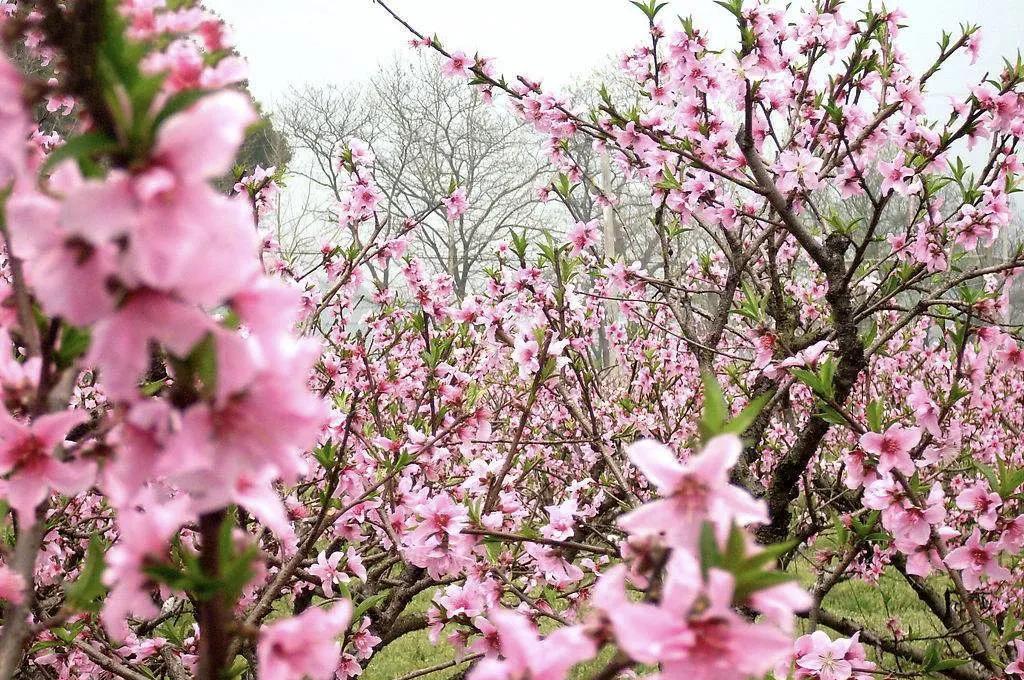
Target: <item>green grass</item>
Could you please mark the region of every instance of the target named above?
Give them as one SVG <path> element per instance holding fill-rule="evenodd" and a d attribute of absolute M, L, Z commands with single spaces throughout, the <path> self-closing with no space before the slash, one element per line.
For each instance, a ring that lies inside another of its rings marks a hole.
<path fill-rule="evenodd" d="M 393 680 L 414 671 L 446 662 L 455 658 L 455 649 L 447 643 L 444 633 L 436 645 L 430 641 L 426 630 L 420 630 L 406 635 L 398 639 L 374 656 L 365 668 L 361 678 L 365 680 Z M 428 607 L 434 591 L 428 590 L 418 595 L 406 609 L 406 613 L 424 613 Z M 458 666 L 451 669 L 436 672 L 428 676 L 429 680 L 445 680 L 457 674 L 464 666 Z"/>
<path fill-rule="evenodd" d="M 448 661 L 454 658 L 454 649 L 442 639 L 436 646 L 429 641 L 426 631 L 416 631 L 400 638 L 372 658 L 361 677 L 365 680 L 394 680 L 408 673 Z M 444 680 L 456 674 L 462 666 L 434 673 L 427 676 L 430 680 Z"/>
<path fill-rule="evenodd" d="M 824 607 L 835 614 L 856 621 L 869 629 L 885 634 L 888 620 L 896 618 L 907 637 L 929 636 L 942 631 L 941 625 L 902 578 L 887 572 L 881 578 L 877 586 L 860 581 L 849 581 L 839 584 L 825 600 Z"/>
<path fill-rule="evenodd" d="M 856 622 L 866 628 L 883 635 L 887 635 L 887 624 L 890 619 L 897 618 L 906 637 L 929 636 L 942 630 L 941 625 L 901 576 L 888 568 L 875 585 L 861 580 L 849 580 L 836 585 L 823 601 L 823 609 L 836 615 Z M 814 583 L 808 564 L 798 558 L 790 570 L 808 590 Z"/>

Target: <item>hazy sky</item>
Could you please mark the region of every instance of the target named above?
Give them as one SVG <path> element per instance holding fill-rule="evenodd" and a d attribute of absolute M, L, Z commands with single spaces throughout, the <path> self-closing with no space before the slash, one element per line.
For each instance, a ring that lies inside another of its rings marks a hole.
<path fill-rule="evenodd" d="M 645 17 L 625 0 L 391 0 L 389 4 L 423 33 L 439 35 L 446 46 L 496 57 L 499 70 L 507 75 L 522 73 L 556 88 L 577 75 L 582 75 L 645 39 Z M 371 0 L 207 0 L 207 5 L 220 12 L 233 28 L 241 52 L 250 62 L 252 88 L 268 104 L 291 84 L 308 82 L 344 84 L 371 76 L 378 64 L 407 49 L 408 33 Z M 936 52 L 936 42 L 943 28 L 955 32 L 960 22 L 981 23 L 985 36 L 981 61 L 969 68 L 965 58 L 955 62 L 945 75 L 933 81 L 931 92 L 944 95 L 959 92 L 986 70 L 998 70 L 1002 56 L 1014 55 L 1024 42 L 1024 0 L 889 0 L 888 7 L 901 7 L 910 17 L 903 45 L 919 65 L 927 65 Z M 710 0 L 672 0 L 662 16 L 691 15 L 707 29 L 715 42 L 735 39 L 730 16 Z M 850 0 L 849 6 L 865 5 L 859 0 Z"/>

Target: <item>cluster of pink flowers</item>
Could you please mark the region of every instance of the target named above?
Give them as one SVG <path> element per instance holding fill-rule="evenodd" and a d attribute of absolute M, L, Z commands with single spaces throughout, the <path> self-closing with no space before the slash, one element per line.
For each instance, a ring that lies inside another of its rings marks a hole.
<path fill-rule="evenodd" d="M 297 293 L 265 276 L 259 267 L 251 208 L 245 197 L 223 198 L 207 182 L 227 171 L 255 113 L 245 94 L 227 91 L 209 95 L 160 126 L 148 165 L 128 172 L 113 169 L 104 179 L 81 179 L 70 165 L 61 166 L 49 182 L 54 199 L 19 181 L 7 205 L 13 252 L 27 263 L 26 274 L 45 312 L 94 329 L 87 362 L 97 368 L 107 397 L 118 405 L 120 416 L 108 437 L 119 444 L 115 458 L 103 468 L 101 486 L 115 505 L 128 510 L 151 485 L 186 493 L 191 501 L 178 522 L 237 503 L 258 515 L 287 542 L 291 530 L 269 484 L 279 476 L 294 480 L 303 467 L 296 455 L 317 437 L 323 417 L 322 404 L 308 391 L 305 377 L 318 353 L 315 343 L 296 340 L 292 334 L 299 302 Z M 166 398 L 148 398 L 140 387 L 150 366 L 153 342 L 182 364 L 166 379 L 174 382 Z M 149 609 L 144 591 L 133 597 L 121 592 L 133 578 L 113 569 L 108 578 L 119 594 L 111 597 L 111 625 L 129 611 Z M 44 467 L 35 474 L 21 473 L 10 480 L 9 496 L 25 484 L 42 490 L 50 479 Z M 199 376 L 187 364 L 199 347 L 217 367 L 213 373 Z M 79 411 L 45 439 L 48 455 L 55 441 L 88 416 Z M 236 328 L 205 312 L 226 305 L 235 316 Z M 142 544 L 131 535 L 121 538 L 125 550 Z M 75 475 L 80 490 L 92 484 L 87 475 Z M 40 492 L 30 505 L 17 507 L 27 513 L 42 499 Z"/>
<path fill-rule="evenodd" d="M 104 581 L 112 589 L 104 604 L 103 619 L 113 638 L 132 637 L 125 618 L 155 616 L 150 567 L 168 561 L 172 538 L 197 518 L 236 505 L 260 518 L 286 548 L 294 546 L 294 533 L 272 484 L 279 479 L 295 480 L 306 467 L 300 455 L 315 442 L 327 413 L 323 403 L 308 389 L 308 377 L 319 352 L 318 342 L 295 335 L 301 293 L 264 273 L 259 261 L 253 209 L 247 195 L 223 196 L 210 183 L 228 172 L 257 112 L 246 93 L 221 87 L 241 79 L 232 57 L 211 68 L 185 37 L 162 52 L 151 52 L 140 68 L 162 76 L 156 103 L 172 103 L 174 93 L 193 89 L 195 102 L 156 120 L 157 111 L 126 111 L 137 119 L 113 124 L 154 126 L 153 143 L 129 161 L 115 160 L 109 170 L 82 172 L 78 157 L 41 167 L 37 148 L 26 146 L 28 115 L 20 103 L 21 78 L 6 60 L 0 67 L 5 88 L 3 131 L 8 137 L 4 178 L 10 192 L 5 205 L 11 257 L 22 264 L 12 284 L 29 288 L 42 313 L 88 339 L 88 351 L 80 358 L 101 383 L 106 410 L 64 409 L 49 357 L 36 355 L 4 376 L 5 402 L 0 418 L 0 468 L 5 474 L 2 492 L 24 528 L 35 524 L 37 508 L 55 492 L 74 497 L 96 485 L 117 513 Z M 133 39 L 192 33 L 201 36 L 209 52 L 225 49 L 223 26 L 200 10 L 160 11 L 150 2 L 124 6 Z M 36 320 L 23 314 L 15 321 L 22 341 L 37 331 L 24 326 Z M 8 576 L 7 599 L 16 603 L 20 574 Z M 3 350 L 8 359 L 14 352 L 5 328 Z M 58 408 L 46 413 L 47 401 L 55 401 Z"/>
<path fill-rule="evenodd" d="M 711 678 L 762 675 L 787 656 L 794 612 L 808 609 L 811 600 L 796 584 L 782 584 L 756 590 L 738 600 L 735 576 L 725 570 L 702 565 L 697 551 L 701 526 L 713 526 L 714 541 L 724 540 L 731 531 L 764 518 L 764 508 L 741 490 L 728 484 L 728 472 L 736 462 L 741 444 L 734 435 L 721 435 L 712 439 L 701 453 L 682 465 L 668 448 L 654 442 L 642 440 L 629 448 L 630 458 L 663 495 L 620 519 L 620 524 L 630 532 L 631 553 L 627 562 L 608 569 L 597 579 L 593 603 L 598 616 L 542 637 L 522 614 L 500 610 L 489 615 L 489 621 L 473 624 L 486 636 L 493 633 L 497 642 L 482 647 L 486 659 L 471 674 L 475 680 L 527 677 L 546 680 L 563 680 L 572 666 L 595 657 L 599 641 L 606 635 L 635 662 L 660 665 L 666 677 L 688 677 L 694 674 Z M 627 591 L 627 578 L 643 592 L 654 582 L 648 570 L 656 561 L 656 552 L 670 550 L 659 594 L 654 600 L 637 602 Z M 461 614 L 473 617 L 484 611 L 484 600 L 475 600 L 462 590 L 437 600 L 449 619 Z M 765 614 L 766 621 L 752 624 L 734 610 L 741 603 Z"/>
<path fill-rule="evenodd" d="M 867 659 L 864 647 L 858 640 L 857 634 L 847 639 L 842 638 L 833 640 L 823 632 L 817 631 L 811 634 L 802 636 L 795 641 L 794 648 L 795 668 L 794 677 L 798 679 L 809 678 L 817 680 L 869 680 L 874 677 L 876 665 Z"/>
<path fill-rule="evenodd" d="M 633 602 L 624 589 L 627 576 L 645 588 L 650 584 L 649 576 L 621 565 L 614 567 L 598 582 L 595 603 L 607 616 L 619 646 L 637 662 L 660 664 L 667 677 L 697 676 L 712 678 L 762 676 L 788 653 L 788 633 L 792 630 L 794 612 L 806 610 L 811 604 L 809 596 L 796 584 L 782 584 L 754 591 L 744 598 L 736 596 L 736 575 L 701 563 L 701 527 L 710 527 L 715 540 L 724 543 L 735 528 L 767 521 L 764 505 L 729 483 L 729 472 L 737 461 L 743 445 L 735 435 L 720 435 L 710 440 L 702 452 L 681 465 L 668 448 L 650 441 L 637 442 L 628 449 L 631 460 L 657 488 L 661 498 L 647 503 L 620 518 L 620 524 L 630 532 L 630 545 L 652 547 L 662 540 L 671 549 L 658 604 Z M 765 621 L 752 623 L 734 611 L 737 605 L 747 606 L 765 615 Z M 757 552 L 751 539 L 744 537 L 745 551 Z"/>
<path fill-rule="evenodd" d="M 958 257 L 992 244 L 1007 227 L 1011 211 L 1006 187 L 1016 187 L 1021 166 L 1015 148 L 999 135 L 1019 135 L 1024 108 L 1019 67 L 1001 72 L 999 88 L 985 82 L 954 106 L 949 122 L 935 125 L 925 117 L 925 78 L 916 76 L 895 44 L 904 16 L 898 11 L 868 12 L 856 19 L 830 6 L 793 14 L 757 1 L 734 11 L 744 33 L 744 49 L 738 56 L 708 50 L 706 37 L 688 21 L 674 34 L 660 26 L 655 5 L 645 9 L 651 22 L 651 43 L 624 56 L 620 64 L 650 99 L 639 110 L 617 109 L 606 91 L 600 94 L 605 105 L 589 117 L 527 78 L 510 85 L 478 68 L 482 60 L 445 52 L 436 40 L 420 43 L 445 53 L 445 74 L 474 79 L 480 88 L 505 90 L 511 108 L 548 140 L 550 162 L 570 181 L 588 189 L 600 206 L 610 204 L 563 143 L 577 132 L 590 137 L 597 152 L 610 154 L 625 177 L 641 180 L 662 220 L 699 225 L 718 245 L 678 264 L 661 231 L 664 282 L 636 265 L 610 261 L 587 293 L 612 297 L 627 326 L 693 333 L 683 319 L 695 303 L 684 288 L 721 290 L 750 322 L 713 337 L 727 346 L 701 347 L 699 335 L 687 350 L 720 353 L 715 370 L 739 357 L 753 356 L 745 392 L 761 377 L 789 391 L 800 415 L 795 423 L 770 422 L 761 440 L 755 469 L 760 485 L 771 486 L 772 469 L 808 423 L 825 410 L 834 428 L 810 463 L 852 490 L 863 493 L 863 509 L 877 511 L 888 544 L 853 554 L 843 569 L 872 581 L 901 554 L 907 575 L 924 577 L 936 569 L 948 571 L 969 591 L 985 591 L 981 600 L 957 586 L 959 597 L 989 613 L 1018 609 L 1012 600 L 1019 594 L 1022 511 L 1017 473 L 1024 462 L 1004 426 L 1022 417 L 1013 395 L 1021 384 L 1021 340 L 998 329 L 1008 313 L 1010 292 L 1022 265 L 1018 254 L 987 272 L 973 273 Z M 904 197 L 921 203 L 919 212 L 879 241 L 892 247 L 877 260 L 862 257 L 872 235 L 865 236 L 847 280 L 855 282 L 854 306 L 861 319 L 871 318 L 882 340 L 872 347 L 853 393 L 834 404 L 830 384 L 848 352 L 823 323 L 832 315 L 826 259 L 806 244 L 833 227 L 844 234 L 834 215 L 824 220 L 810 198 L 835 187 L 844 199 L 859 197 L 878 210 Z M 691 361 L 677 364 L 662 335 L 646 343 L 612 325 L 607 329 L 618 356 L 651 358 L 631 361 L 630 407 L 649 395 L 681 410 L 687 402 L 665 386 L 676 376 L 692 385 L 697 374 Z M 966 280 L 979 285 L 964 297 L 971 311 L 961 340 L 947 327 L 937 334 L 932 315 L 886 303 L 899 277 L 922 277 L 942 293 Z M 694 537 L 687 504 L 671 501 L 677 482 L 648 474 L 666 498 L 621 518 L 627 529 L 636 517 L 681 542 Z M 964 174 L 954 146 L 963 138 L 969 148 L 984 138 L 992 138 L 986 181 L 957 199 L 939 195 L 930 182 Z M 770 183 L 811 236 L 788 223 L 764 227 L 759 212 L 766 183 L 750 158 L 760 157 Z M 765 271 L 784 271 L 782 279 L 763 277 L 760 297 L 728 286 L 742 257 L 754 258 Z M 542 336 L 514 339 L 513 352 L 522 379 L 537 373 L 544 358 Z M 967 26 L 941 43 L 936 69 L 963 49 L 976 61 L 981 43 L 978 28 Z M 599 232 L 595 222 L 579 222 L 567 231 L 568 247 L 586 263 Z M 863 64 L 865 46 L 876 40 L 890 58 L 887 70 L 828 71 L 837 64 Z M 777 328 L 787 319 L 769 305 L 799 305 L 799 347 L 793 351 L 793 329 Z M 658 414 L 623 414 L 641 430 L 679 427 Z M 545 199 L 565 191 L 557 182 L 540 190 Z M 755 244 L 770 239 L 768 262 Z M 936 276 L 953 268 L 953 285 Z M 750 109 L 747 120 L 723 112 Z M 864 655 L 854 637 L 849 653 Z M 842 514 L 846 529 L 860 521 Z M 781 119 L 792 129 L 778 137 Z M 804 520 L 817 524 L 812 508 Z"/>

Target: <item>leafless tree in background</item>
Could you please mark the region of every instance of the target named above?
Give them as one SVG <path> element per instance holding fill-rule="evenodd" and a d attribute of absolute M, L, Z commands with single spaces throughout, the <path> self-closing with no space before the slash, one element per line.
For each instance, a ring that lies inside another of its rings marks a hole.
<path fill-rule="evenodd" d="M 384 206 L 386 214 L 420 214 L 441 202 L 455 184 L 467 190 L 470 208 L 465 215 L 450 224 L 440 212 L 432 213 L 414 233 L 413 252 L 453 277 L 457 294 L 461 297 L 472 288 L 472 279 L 493 252 L 496 241 L 506 237 L 510 230 L 536 229 L 542 226 L 536 188 L 545 181 L 546 165 L 535 138 L 509 113 L 487 103 L 463 83 L 444 79 L 432 58 L 424 57 L 408 61 L 395 61 L 361 90 L 308 86 L 293 90 L 279 109 L 280 122 L 293 144 L 293 168 L 311 187 L 300 197 L 299 209 L 281 223 L 286 251 L 297 255 L 316 250 L 319 244 L 312 239 L 330 240 L 333 227 L 322 229 L 333 221 L 331 205 L 339 199 L 343 190 L 335 161 L 342 144 L 353 135 L 366 141 L 374 152 L 379 183 L 386 192 Z"/>
<path fill-rule="evenodd" d="M 349 138 L 358 137 L 371 143 L 375 136 L 374 120 L 364 90 L 355 88 L 343 89 L 331 86 L 306 86 L 292 89 L 277 108 L 275 117 L 288 139 L 292 153 L 290 168 L 292 179 L 287 191 L 282 192 L 281 203 L 276 215 L 276 232 L 286 258 L 292 260 L 318 254 L 321 243 L 331 241 L 337 234 L 339 229 L 333 208 L 341 199 L 344 190 L 342 176 L 336 163 L 338 151 Z"/>

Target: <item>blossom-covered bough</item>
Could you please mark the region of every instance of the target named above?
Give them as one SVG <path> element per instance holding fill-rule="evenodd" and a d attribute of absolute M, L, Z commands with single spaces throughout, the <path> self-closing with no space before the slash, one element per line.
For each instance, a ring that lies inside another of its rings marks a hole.
<path fill-rule="evenodd" d="M 287 170 L 233 167 L 236 153 L 260 115 L 240 84 L 246 73 L 220 21 L 191 2 L 54 0 L 3 4 L 7 56 L 0 71 L 5 278 L 0 307 L 0 496 L 4 501 L 0 678 L 350 678 L 406 634 L 424 630 L 452 656 L 406 677 L 452 669 L 475 678 L 554 680 L 656 671 L 667 678 L 942 676 L 970 680 L 1022 673 L 1024 355 L 1010 308 L 1013 278 L 1024 256 L 1005 244 L 1024 122 L 1023 65 L 1012 63 L 944 110 L 925 117 L 923 91 L 942 63 L 980 49 L 976 27 L 942 39 L 934 67 L 915 76 L 898 47 L 901 14 L 881 9 L 854 15 L 830 0 L 796 13 L 764 2 L 724 2 L 739 27 L 738 49 L 713 51 L 693 21 L 661 25 L 662 5 L 638 3 L 649 21 L 649 43 L 622 58 L 643 105 L 624 107 L 604 90 L 597 110 L 583 113 L 523 77 L 510 85 L 490 65 L 416 33 L 414 44 L 441 52 L 443 72 L 504 100 L 545 138 L 554 176 L 541 193 L 568 213 L 546 241 L 511 233 L 470 294 L 458 300 L 451 278 L 406 255 L 408 241 L 430 213 L 457 220 L 472 201 L 453 176 L 450 194 L 417 216 L 385 212 L 371 148 L 357 139 L 338 151 L 336 172 L 348 180 L 336 214 L 339 235 L 312 257 L 286 258 L 261 223 Z M 600 245 L 611 230 L 571 197 L 588 191 L 615 216 L 615 200 L 572 151 L 589 142 L 653 199 L 647 229 L 657 255 L 646 268 Z M 830 595 L 844 581 L 891 579 L 919 600 L 926 629 L 878 628 L 836 613 Z"/>

